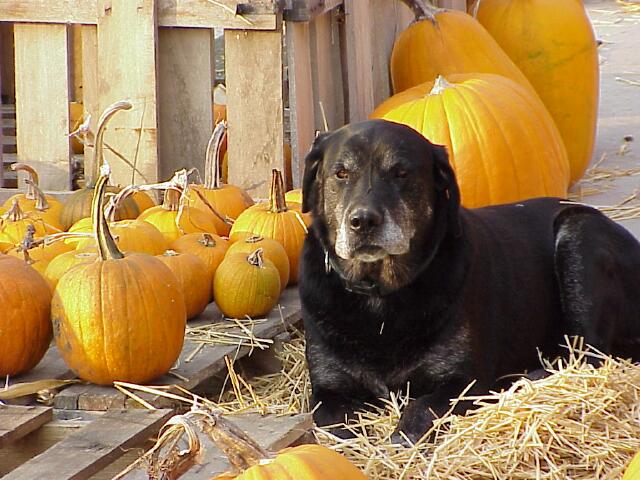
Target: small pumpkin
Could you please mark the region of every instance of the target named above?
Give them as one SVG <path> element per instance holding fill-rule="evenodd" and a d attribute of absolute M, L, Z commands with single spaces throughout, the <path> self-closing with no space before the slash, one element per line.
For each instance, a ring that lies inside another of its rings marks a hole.
<path fill-rule="evenodd" d="M 599 94 L 599 59 L 596 40 L 592 26 L 583 4 L 574 0 L 479 0 L 470 11 L 487 30 L 533 85 L 555 122 L 564 141 L 571 169 L 571 179 L 574 183 L 582 177 L 591 159 L 595 141 Z"/>
<path fill-rule="evenodd" d="M 10 256 L 0 254 L 0 303 L 2 310 L 0 319 L 0 377 L 11 376 L 27 372 L 37 365 L 48 349 L 52 334 L 50 315 L 51 292 L 44 278 L 22 261 Z"/>
<path fill-rule="evenodd" d="M 255 235 L 276 240 L 284 247 L 289 259 L 290 267 L 290 284 L 294 284 L 298 281 L 299 260 L 307 230 L 305 220 L 298 209 L 288 207 L 285 201 L 282 177 L 281 173 L 274 169 L 272 173 L 269 201 L 264 203 L 257 204 L 249 208 L 236 219 L 230 233 L 230 240 L 234 242 L 247 236 Z"/>
<path fill-rule="evenodd" d="M 11 208 L 15 200 L 17 199 L 21 209 L 25 212 L 30 212 L 35 210 L 38 203 L 38 194 L 39 176 L 36 170 L 32 167 L 24 163 L 12 163 L 10 169 L 16 172 L 24 172 L 27 176 L 26 182 L 27 186 L 26 192 L 14 195 L 7 199 L 3 205 L 5 209 Z M 54 211 L 59 216 L 62 209 L 62 203 L 53 196 L 43 194 L 44 198 L 40 203 L 47 203 L 50 210 Z M 56 226 L 54 222 L 52 225 Z"/>
<path fill-rule="evenodd" d="M 278 270 L 280 277 L 281 287 L 282 291 L 288 284 L 290 271 L 289 260 L 286 252 L 281 244 L 275 240 L 256 236 L 249 236 L 241 240 L 234 242 L 229 248 L 226 255 L 232 255 L 238 253 L 250 254 L 259 248 L 263 249 L 264 258 L 270 260 Z"/>
<path fill-rule="evenodd" d="M 59 280 L 63 275 L 73 267 L 77 265 L 96 261 L 98 257 L 97 252 L 81 251 L 72 250 L 61 254 L 52 259 L 45 268 L 43 275 L 50 285 L 53 291 L 56 287 Z"/>
<path fill-rule="evenodd" d="M 187 192 L 187 200 L 188 204 L 196 207 L 205 212 L 210 212 L 217 231 L 220 235 L 228 236 L 233 222 L 246 208 L 254 204 L 247 193 L 239 187 L 221 182 L 218 155 L 226 130 L 226 122 L 221 122 L 215 128 L 207 147 L 205 163 L 205 181 L 203 185 L 191 184 Z"/>
<path fill-rule="evenodd" d="M 452 74 L 476 72 L 498 74 L 506 77 L 534 92 L 533 88 L 525 76 L 478 21 L 463 11 L 436 8 L 428 6 L 421 0 L 403 0 L 416 14 L 417 20 L 399 35 L 393 47 L 390 63 L 393 91 L 397 93 L 425 82 L 435 80 L 438 75 L 448 76 Z"/>
<path fill-rule="evenodd" d="M 227 473 L 215 476 L 212 480 L 365 480 L 368 479 L 358 468 L 342 455 L 326 447 L 315 444 L 306 444 L 283 449 L 276 453 L 267 451 L 261 447 L 241 430 L 218 416 L 212 421 L 206 421 L 205 431 L 218 448 L 224 452 L 236 473 Z"/>
<path fill-rule="evenodd" d="M 239 253 L 226 256 L 218 268 L 214 277 L 213 286 L 213 292 L 216 303 L 224 315 L 230 318 L 243 318 L 247 317 L 256 318 L 266 316 L 277 303 L 281 289 L 279 271 L 272 262 L 263 258 L 263 249 L 259 248 L 251 254 Z"/>
<path fill-rule="evenodd" d="M 67 364 L 80 378 L 94 383 L 108 385 L 117 380 L 138 383 L 145 383 L 167 372 L 179 356 L 183 343 L 186 320 L 185 302 L 178 282 L 167 266 L 154 256 L 136 253 L 124 256 L 118 248 L 110 232 L 103 210 L 104 197 L 109 168 L 105 165 L 96 183 L 92 214 L 94 232 L 98 241 L 99 258 L 94 262 L 75 266 L 60 278 L 54 293 L 51 312 L 56 343 L 61 355 Z M 102 142 L 98 139 L 95 146 L 96 150 L 102 150 Z M 129 104 L 125 104 L 113 110 L 113 113 L 124 108 Z M 100 123 L 105 122 L 104 114 Z"/>
<path fill-rule="evenodd" d="M 203 260 L 193 254 L 187 253 L 179 253 L 173 250 L 169 250 L 156 257 L 160 260 L 170 269 L 177 279 L 181 287 L 185 299 L 187 318 L 191 319 L 202 313 L 210 302 L 213 277 L 207 269 Z"/>
<path fill-rule="evenodd" d="M 381 118 L 407 125 L 417 130 L 432 142 L 446 147 L 460 187 L 462 204 L 471 208 L 518 201 L 539 196 L 566 196 L 569 180 L 569 167 L 565 148 L 556 126 L 538 97 L 507 78 L 490 74 L 471 74 L 451 77 L 451 82 L 441 76 L 433 83 L 428 82 L 412 90 L 413 100 L 406 101 L 409 91 L 400 94 L 404 102 L 383 114 Z M 395 95 L 381 106 L 378 111 L 386 111 L 385 104 L 396 102 Z"/>
<path fill-rule="evenodd" d="M 147 253 L 154 256 L 162 254 L 168 247 L 168 243 L 164 236 L 161 232 L 150 223 L 139 220 L 122 220 L 109 223 L 110 229 L 120 250 L 127 252 Z M 96 247 L 96 240 L 93 238 L 67 240 L 71 243 L 75 243 L 77 250 L 84 250 Z M 91 218 L 85 218 L 76 223 L 70 230 L 73 232 L 84 232 L 88 233 L 92 231 Z"/>
<path fill-rule="evenodd" d="M 180 237 L 170 244 L 170 249 L 182 253 L 190 253 L 202 259 L 212 279 L 218 267 L 224 258 L 229 246 L 229 242 L 218 235 L 206 233 L 192 233 Z M 211 291 L 211 299 L 213 298 Z"/>
<path fill-rule="evenodd" d="M 146 192 L 142 191 L 138 191 L 133 193 L 131 197 L 136 204 L 140 213 L 141 213 L 157 205 L 154 199 Z"/>
<path fill-rule="evenodd" d="M 98 177 L 98 171 L 103 162 L 103 153 L 94 147 L 94 166 L 95 170 L 86 187 L 76 191 L 67 198 L 61 213 L 60 220 L 64 230 L 66 230 L 79 220 L 90 216 L 95 185 Z M 95 136 L 95 144 L 102 143 L 106 124 L 104 120 L 108 120 L 117 111 L 123 108 L 126 102 L 116 102 L 107 108 L 101 117 L 98 123 L 99 127 Z M 118 209 L 114 220 L 135 219 L 140 213 L 138 206 L 132 198 L 127 198 Z M 110 186 L 105 188 L 108 193 L 115 194 L 121 190 L 118 187 Z"/>
<path fill-rule="evenodd" d="M 18 200 L 14 198 L 13 205 L 0 219 L 0 242 L 9 243 L 16 245 L 21 242 L 27 233 L 30 224 L 34 230 L 33 237 L 42 237 L 46 235 L 60 232 L 58 229 L 46 223 L 36 216 L 35 218 L 21 209 Z"/>
<path fill-rule="evenodd" d="M 217 234 L 216 225 L 211 215 L 195 207 L 191 206 L 185 204 L 181 205 L 182 190 L 175 186 L 166 190 L 163 203 L 162 205 L 151 208 L 142 213 L 138 219 L 149 223 L 156 227 L 163 235 L 169 244 L 182 235 L 190 233 L 203 232 Z"/>

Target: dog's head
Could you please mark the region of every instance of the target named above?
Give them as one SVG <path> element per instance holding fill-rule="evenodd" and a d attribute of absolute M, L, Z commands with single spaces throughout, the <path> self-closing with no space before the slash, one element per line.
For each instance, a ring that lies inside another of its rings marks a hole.
<path fill-rule="evenodd" d="M 429 235 L 433 232 L 436 209 L 446 209 L 448 230 L 458 229 L 459 192 L 445 149 L 431 143 L 415 130 L 403 125 L 381 120 L 373 120 L 349 125 L 333 132 L 318 136 L 305 161 L 305 171 L 303 181 L 303 212 L 312 211 L 315 233 L 320 235 L 325 245 L 335 253 L 351 280 L 371 279 L 388 283 L 387 287 L 401 286 L 424 255 L 421 248 L 428 243 Z"/>

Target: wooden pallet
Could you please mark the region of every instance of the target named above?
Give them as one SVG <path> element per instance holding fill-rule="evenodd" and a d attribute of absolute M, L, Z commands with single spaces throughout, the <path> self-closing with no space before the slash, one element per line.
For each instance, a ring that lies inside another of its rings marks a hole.
<path fill-rule="evenodd" d="M 95 413 L 59 411 L 50 407 L 12 406 L 0 405 L 0 476 L 6 480 L 28 480 L 52 478 L 59 480 L 82 480 L 90 478 L 99 480 L 111 478 L 136 460 L 142 452 L 151 446 L 153 438 L 164 424 L 174 413 L 171 409 L 149 410 L 136 409 L 122 410 L 110 410 L 104 413 Z M 235 423 L 266 449 L 279 450 L 299 440 L 311 427 L 310 415 L 299 415 L 288 417 L 261 417 L 257 415 L 242 415 L 233 418 Z M 180 478 L 188 480 L 196 480 L 208 478 L 227 470 L 229 466 L 219 453 L 207 440 L 203 439 L 205 451 L 203 462 Z M 125 478 L 132 480 L 148 478 L 142 470 L 134 470 Z"/>
<path fill-rule="evenodd" d="M 252 352 L 249 347 L 206 345 L 190 340 L 185 340 L 182 352 L 176 366 L 168 374 L 153 381 L 153 385 L 177 385 L 195 392 L 206 394 L 218 393 L 227 372 L 225 361 L 225 356 L 238 361 Z M 74 384 L 56 394 L 53 399 L 53 406 L 58 409 L 103 411 L 109 409 L 119 409 L 140 405 L 114 388 L 89 384 Z M 278 306 L 270 313 L 265 322 L 255 325 L 254 332 L 255 337 L 272 339 L 283 332 L 288 326 L 301 320 L 300 300 L 296 288 L 288 288 L 283 292 Z M 11 379 L 11 384 L 47 379 L 70 379 L 75 377 L 62 360 L 56 347 L 52 346 L 38 366 L 28 373 Z M 189 322 L 189 326 L 201 326 L 225 320 L 216 305 L 212 303 L 199 317 Z M 175 407 L 174 403 L 166 399 L 142 395 L 146 400 L 156 407 L 160 408 Z"/>

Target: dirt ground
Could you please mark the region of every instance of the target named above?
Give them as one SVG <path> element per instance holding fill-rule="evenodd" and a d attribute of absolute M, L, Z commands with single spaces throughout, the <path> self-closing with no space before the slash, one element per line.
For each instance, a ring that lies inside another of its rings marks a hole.
<path fill-rule="evenodd" d="M 600 206 L 614 206 L 635 194 L 639 195 L 626 202 L 624 207 L 638 207 L 628 211 L 629 216 L 637 217 L 620 221 L 640 239 L 640 2 L 636 2 L 634 6 L 628 5 L 627 9 L 615 0 L 585 0 L 584 2 L 593 23 L 597 37 L 602 43 L 599 49 L 601 74 L 600 103 L 596 146 L 592 161 L 592 166 L 601 160 L 598 170 L 606 174 L 617 171 L 612 180 L 589 181 L 589 173 L 587 178 L 574 187 L 574 193 L 582 187 L 586 190 L 590 187 L 595 187 L 599 193 L 582 197 L 585 203 Z M 623 147 L 625 137 L 630 136 L 634 139 Z M 628 171 L 629 175 L 621 175 L 622 171 Z M 617 213 L 622 214 L 623 210 L 618 208 Z"/>

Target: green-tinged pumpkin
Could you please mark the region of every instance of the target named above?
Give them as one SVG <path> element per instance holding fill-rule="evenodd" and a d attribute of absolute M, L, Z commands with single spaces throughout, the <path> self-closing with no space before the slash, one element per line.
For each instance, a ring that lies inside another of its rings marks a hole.
<path fill-rule="evenodd" d="M 156 257 L 160 260 L 170 269 L 177 279 L 181 287 L 185 300 L 187 315 L 188 319 L 194 318 L 204 311 L 211 299 L 213 277 L 207 269 L 203 260 L 196 256 L 190 253 L 179 253 L 173 250 L 169 250 Z"/>
<path fill-rule="evenodd" d="M 564 141 L 571 169 L 571 179 L 574 183 L 582 177 L 591 159 L 595 141 L 599 94 L 599 59 L 596 39 L 584 5 L 576 0 L 479 0 L 470 10 L 525 75 L 536 90 L 555 122 Z"/>
<path fill-rule="evenodd" d="M 205 181 L 203 185 L 191 184 L 187 192 L 187 203 L 205 212 L 210 213 L 218 233 L 226 237 L 229 233 L 233 222 L 246 208 L 254 204 L 249 195 L 239 187 L 221 182 L 218 155 L 225 132 L 225 122 L 221 122 L 215 128 L 207 147 L 205 163 Z"/>
<path fill-rule="evenodd" d="M 417 20 L 401 33 L 395 42 L 392 52 L 390 66 L 393 87 L 393 91 L 397 93 L 422 83 L 435 80 L 440 74 L 446 77 L 452 74 L 480 72 L 502 75 L 533 91 L 533 88 L 525 76 L 478 21 L 461 11 L 427 7 L 422 0 L 402 0 L 414 10 Z"/>
<path fill-rule="evenodd" d="M 0 318 L 0 377 L 11 376 L 27 372 L 37 365 L 48 349 L 52 334 L 50 315 L 51 292 L 47 283 L 44 278 L 24 262 L 10 256 L 0 254 L 0 303 L 2 307 Z"/>
<path fill-rule="evenodd" d="M 299 267 L 299 260 L 307 230 L 305 219 L 297 208 L 290 208 L 285 202 L 282 176 L 280 172 L 274 169 L 272 173 L 269 202 L 257 204 L 249 208 L 238 217 L 230 232 L 230 240 L 234 242 L 248 236 L 258 236 L 266 238 L 271 238 L 277 241 L 284 247 L 289 259 L 290 267 L 289 283 L 294 284 L 298 281 Z"/>
<path fill-rule="evenodd" d="M 110 232 L 104 213 L 103 206 L 108 170 L 104 167 L 104 174 L 98 178 L 92 210 L 94 232 L 98 241 L 99 258 L 94 262 L 75 266 L 59 279 L 52 302 L 52 315 L 56 344 L 65 362 L 80 378 L 94 383 L 108 385 L 118 380 L 136 383 L 146 383 L 167 372 L 179 356 L 183 343 L 186 321 L 185 302 L 178 281 L 167 266 L 154 256 L 136 253 L 125 255 L 119 250 Z M 103 116 L 101 122 L 107 119 L 122 107 L 110 109 L 110 115 Z M 97 140 L 95 149 L 102 150 L 102 142 Z"/>
<path fill-rule="evenodd" d="M 415 100 L 403 99 L 403 103 L 387 111 L 385 104 L 396 102 L 394 96 L 378 108 L 384 119 L 404 124 L 417 130 L 432 142 L 446 147 L 460 187 L 462 204 L 471 208 L 513 202 L 540 196 L 566 196 L 569 180 L 569 167 L 565 148 L 555 125 L 539 98 L 509 79 L 492 74 L 474 74 L 465 76 L 451 77 L 451 82 L 441 77 L 434 83 L 427 83 L 412 90 Z M 410 92 L 399 94 L 406 97 Z"/>
<path fill-rule="evenodd" d="M 171 188 L 166 190 L 163 203 L 162 205 L 151 208 L 142 213 L 138 219 L 149 223 L 156 227 L 163 235 L 169 244 L 181 236 L 190 233 L 208 233 L 217 234 L 216 225 L 210 214 L 195 207 L 184 204 L 180 206 L 181 191 L 177 188 Z"/>
<path fill-rule="evenodd" d="M 259 248 L 251 254 L 239 253 L 226 256 L 218 268 L 214 277 L 213 286 L 214 300 L 224 315 L 230 318 L 257 318 L 266 316 L 277 303 L 281 289 L 279 271 L 271 261 L 264 259 L 262 249 Z"/>
<path fill-rule="evenodd" d="M 94 148 L 94 166 L 95 170 L 86 187 L 76 191 L 67 198 L 61 213 L 60 220 L 64 230 L 68 229 L 79 220 L 91 216 L 91 208 L 95 185 L 98 178 L 98 171 L 103 162 L 103 153 Z M 138 206 L 133 198 L 126 198 L 115 213 L 115 220 L 133 219 L 137 218 L 140 213 Z M 126 102 L 117 102 L 106 109 L 98 123 L 100 125 L 106 125 L 102 120 L 108 117 L 112 112 L 126 104 Z M 95 138 L 95 145 L 102 142 L 105 130 L 98 128 Z M 107 186 L 106 193 L 115 194 L 119 192 L 120 188 L 113 186 Z"/>
<path fill-rule="evenodd" d="M 260 247 L 263 250 L 264 258 L 271 261 L 278 270 L 280 277 L 281 287 L 282 291 L 287 285 L 289 280 L 290 268 L 288 256 L 283 246 L 275 240 L 258 236 L 249 236 L 233 243 L 229 248 L 226 255 L 232 255 L 238 253 L 250 254 Z"/>

